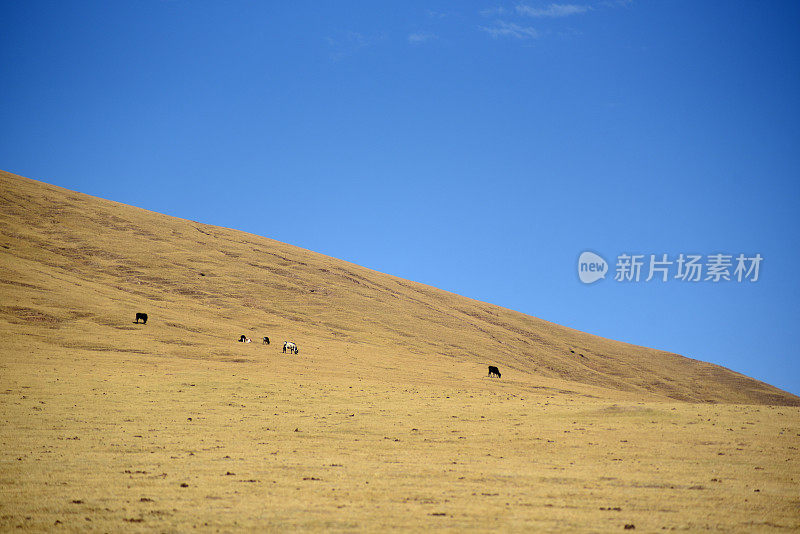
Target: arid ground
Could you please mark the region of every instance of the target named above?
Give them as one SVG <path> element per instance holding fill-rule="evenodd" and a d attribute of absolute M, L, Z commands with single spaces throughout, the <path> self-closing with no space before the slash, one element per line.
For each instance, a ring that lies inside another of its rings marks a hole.
<path fill-rule="evenodd" d="M 600 532 L 624 530 L 657 531 L 787 532 L 800 530 L 800 398 L 722 367 L 670 353 L 604 339 L 257 236 L 149 212 L 0 172 L 0 531 L 164 531 L 404 530 Z M 280 351 L 284 339 L 298 343 L 299 355 Z M 487 378 L 487 365 L 498 365 L 502 378 Z M 133 323 L 136 312 L 147 312 L 148 324 Z M 241 333 L 254 343 L 238 343 Z"/>

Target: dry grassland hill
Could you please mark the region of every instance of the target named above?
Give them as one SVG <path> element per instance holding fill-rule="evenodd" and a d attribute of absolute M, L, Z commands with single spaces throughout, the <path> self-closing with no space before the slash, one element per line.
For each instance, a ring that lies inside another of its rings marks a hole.
<path fill-rule="evenodd" d="M 264 237 L 172 217 L 78 193 L 0 171 L 0 330 L 5 350 L 23 354 L 32 347 L 60 352 L 73 351 L 223 362 L 256 362 L 267 359 L 267 347 L 260 347 L 262 336 L 270 336 L 273 346 L 289 339 L 297 342 L 306 365 L 318 374 L 343 373 L 381 378 L 390 383 L 433 384 L 441 378 L 485 377 L 488 365 L 497 365 L 503 373 L 502 380 L 517 384 L 522 389 L 551 388 L 602 397 L 613 391 L 614 398 L 746 404 L 800 405 L 799 397 L 725 368 L 675 354 L 601 338 L 526 315 L 368 269 Z M 245 351 L 236 341 L 241 333 L 253 338 L 252 350 Z M 135 312 L 149 313 L 148 325 L 133 324 Z"/>

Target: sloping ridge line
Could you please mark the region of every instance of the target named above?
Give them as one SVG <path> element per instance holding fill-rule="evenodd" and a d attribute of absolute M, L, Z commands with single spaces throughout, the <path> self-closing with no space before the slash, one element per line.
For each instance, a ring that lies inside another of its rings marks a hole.
<path fill-rule="evenodd" d="M 156 310 L 165 321 L 164 339 L 152 349 L 159 354 L 185 354 L 173 348 L 178 343 L 190 357 L 224 352 L 215 348 L 224 328 L 243 324 L 300 336 L 306 344 L 338 354 L 351 354 L 354 346 L 369 347 L 363 365 L 382 369 L 386 361 L 399 358 L 432 363 L 474 366 L 494 364 L 519 376 L 626 392 L 649 399 L 746 404 L 800 405 L 800 397 L 720 366 L 662 351 L 602 338 L 504 308 L 369 269 L 268 238 L 170 216 L 79 193 L 0 170 L 0 290 L 4 295 L 0 316 L 10 332 L 50 340 L 49 333 L 58 328 L 68 336 L 101 336 L 91 329 L 110 327 L 118 314 L 128 314 L 131 307 Z M 198 341 L 176 339 L 179 333 L 195 335 Z M 80 338 L 68 342 L 79 347 Z"/>

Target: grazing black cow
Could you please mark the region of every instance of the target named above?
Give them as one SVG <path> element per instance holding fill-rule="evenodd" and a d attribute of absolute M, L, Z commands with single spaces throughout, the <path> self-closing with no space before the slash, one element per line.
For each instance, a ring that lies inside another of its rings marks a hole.
<path fill-rule="evenodd" d="M 489 366 L 488 369 L 489 371 L 488 376 L 490 376 L 496 375 L 499 379 L 501 376 L 501 374 L 497 366 Z"/>
<path fill-rule="evenodd" d="M 269 345 L 270 343 L 269 337 L 265 336 L 263 338 L 263 344 L 265 344 Z"/>
<path fill-rule="evenodd" d="M 250 338 L 249 338 L 242 334 L 240 337 L 239 342 L 248 343 L 252 342 L 251 341 Z"/>
<path fill-rule="evenodd" d="M 148 317 L 149 316 L 145 313 L 141 313 L 137 312 L 135 318 L 135 322 L 138 323 L 141 318 L 142 324 L 146 324 Z"/>

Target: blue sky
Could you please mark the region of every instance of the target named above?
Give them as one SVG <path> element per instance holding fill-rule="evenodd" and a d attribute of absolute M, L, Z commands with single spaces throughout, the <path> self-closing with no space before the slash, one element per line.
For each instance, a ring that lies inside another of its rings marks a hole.
<path fill-rule="evenodd" d="M 603 336 L 676 352 L 722 365 L 800 394 L 800 252 L 798 246 L 800 179 L 800 3 L 720 1 L 500 2 L 207 2 L 200 1 L 44 2 L 35 1 L 0 4 L 4 30 L 0 34 L 0 168 L 75 190 L 172 215 L 245 230 Z M 613 278 L 616 259 L 621 254 L 762 255 L 758 282 L 616 282 Z M 577 258 L 584 250 L 596 251 L 609 262 L 610 276 L 589 286 L 578 281 Z"/>

